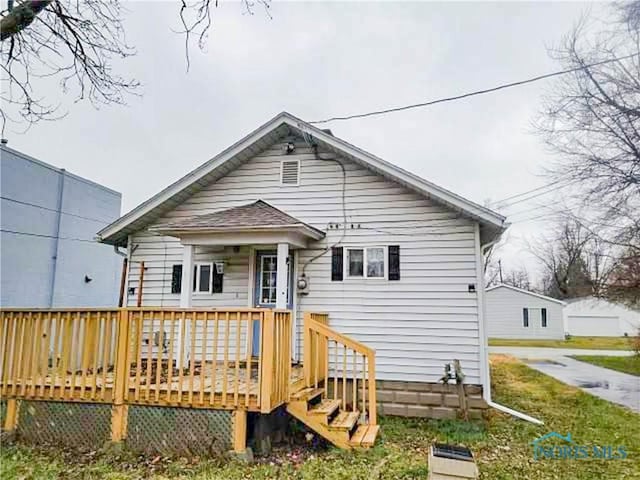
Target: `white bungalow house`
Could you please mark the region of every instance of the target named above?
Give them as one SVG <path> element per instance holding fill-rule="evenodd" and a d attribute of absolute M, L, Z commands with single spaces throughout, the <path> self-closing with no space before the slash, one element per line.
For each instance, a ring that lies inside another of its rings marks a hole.
<path fill-rule="evenodd" d="M 416 392 L 439 382 L 444 364 L 460 359 L 466 383 L 476 386 L 474 392 L 488 396 L 489 382 L 484 305 L 483 258 L 486 248 L 496 242 L 506 227 L 504 217 L 379 158 L 289 114 L 283 112 L 99 232 L 102 242 L 126 248 L 130 266 L 126 280 L 127 304 L 154 307 L 201 307 L 206 308 L 253 307 L 289 309 L 294 312 L 291 357 L 294 362 L 303 360 L 303 314 L 308 311 L 328 312 L 330 328 L 374 350 L 379 406 L 386 415 L 450 416 L 443 401 Z M 555 325 L 557 313 L 550 306 L 548 320 Z M 254 340 L 261 334 L 255 329 Z"/>
<path fill-rule="evenodd" d="M 566 332 L 574 336 L 630 336 L 637 335 L 640 328 L 640 312 L 632 310 L 620 304 L 593 297 L 586 297 L 569 300 L 564 310 L 564 327 Z"/>
<path fill-rule="evenodd" d="M 556 299 L 504 284 L 500 284 L 487 289 L 486 294 L 487 322 L 489 338 L 523 339 L 564 339 L 563 312 L 564 302 Z"/>

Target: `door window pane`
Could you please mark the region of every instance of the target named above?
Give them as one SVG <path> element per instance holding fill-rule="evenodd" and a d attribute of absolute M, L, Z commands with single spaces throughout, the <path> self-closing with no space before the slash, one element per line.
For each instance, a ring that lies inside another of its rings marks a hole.
<path fill-rule="evenodd" d="M 261 303 L 267 304 L 276 302 L 276 289 L 277 267 L 277 257 L 270 255 L 261 257 L 261 268 L 260 283 L 261 281 L 260 290 L 261 294 L 259 299 Z"/>
<path fill-rule="evenodd" d="M 211 267 L 210 265 L 201 265 L 200 268 L 199 283 L 199 287 L 198 292 L 209 292 L 210 288 L 209 287 L 210 285 Z"/>
<path fill-rule="evenodd" d="M 378 278 L 384 277 L 384 248 L 367 248 L 367 277 Z"/>
<path fill-rule="evenodd" d="M 363 263 L 364 253 L 362 249 L 349 249 L 348 252 L 348 275 L 354 277 L 359 277 L 363 276 Z"/>

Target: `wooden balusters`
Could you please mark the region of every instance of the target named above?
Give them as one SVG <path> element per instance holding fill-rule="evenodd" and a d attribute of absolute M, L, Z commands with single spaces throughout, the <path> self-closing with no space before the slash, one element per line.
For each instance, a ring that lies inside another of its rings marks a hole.
<path fill-rule="evenodd" d="M 0 394 L 9 398 L 29 398 L 67 401 L 116 402 L 120 405 L 131 404 L 206 406 L 217 408 L 239 408 L 269 411 L 288 400 L 291 365 L 292 313 L 284 310 L 242 309 L 199 310 L 134 308 L 114 310 L 87 309 L 3 310 L 0 315 Z M 326 335 L 317 333 L 314 337 L 314 377 L 317 385 L 328 376 Z M 257 321 L 260 325 L 260 357 L 253 358 L 254 343 L 253 330 Z"/>

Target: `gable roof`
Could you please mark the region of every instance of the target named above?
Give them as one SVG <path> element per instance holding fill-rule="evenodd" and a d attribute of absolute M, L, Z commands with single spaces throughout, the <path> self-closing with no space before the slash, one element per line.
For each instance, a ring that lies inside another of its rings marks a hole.
<path fill-rule="evenodd" d="M 297 219 L 261 200 L 249 204 L 235 207 L 213 213 L 196 216 L 150 227 L 151 230 L 162 232 L 188 232 L 236 230 L 240 229 L 289 228 L 301 228 L 307 230 L 310 235 L 316 239 L 324 238 L 325 233 Z"/>
<path fill-rule="evenodd" d="M 533 292 L 515 287 L 510 285 L 504 284 L 499 284 L 492 287 L 486 289 L 487 292 L 500 288 L 505 288 L 524 294 L 536 297 L 542 299 L 561 304 L 562 305 L 566 305 L 566 302 L 550 297 Z"/>
<path fill-rule="evenodd" d="M 505 217 L 489 209 L 468 200 L 379 158 L 334 136 L 329 132 L 322 130 L 287 113 L 283 112 L 213 158 L 175 182 L 97 233 L 101 242 L 122 246 L 126 244 L 128 235 L 144 228 L 189 197 L 227 174 L 286 135 L 296 133 L 306 137 L 311 136 L 318 146 L 335 153 L 366 168 L 452 209 L 471 219 L 478 221 L 481 227 L 481 236 L 484 244 L 500 235 L 506 228 Z"/>

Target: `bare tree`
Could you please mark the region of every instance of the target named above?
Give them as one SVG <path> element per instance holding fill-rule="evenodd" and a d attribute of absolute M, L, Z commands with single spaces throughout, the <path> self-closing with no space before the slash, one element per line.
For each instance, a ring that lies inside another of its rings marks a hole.
<path fill-rule="evenodd" d="M 518 288 L 531 291 L 534 290 L 528 271 L 525 267 L 518 267 L 518 268 L 506 271 L 503 279 L 503 283 Z"/>
<path fill-rule="evenodd" d="M 640 255 L 628 250 L 620 259 L 618 263 L 611 272 L 608 284 L 606 290 L 606 295 L 609 299 L 623 303 L 633 308 L 640 309 Z"/>
<path fill-rule="evenodd" d="M 139 92 L 141 85 L 136 79 L 118 73 L 116 63 L 136 54 L 135 49 L 127 43 L 122 17 L 126 12 L 120 3 L 114 0 L 25 0 L 18 2 L 8 0 L 5 8 L 0 13 L 0 49 L 2 84 L 0 113 L 3 131 L 7 121 L 33 123 L 38 121 L 55 119 L 64 114 L 58 105 L 44 98 L 38 93 L 45 81 L 58 80 L 63 93 L 71 95 L 74 101 L 88 100 L 95 105 L 124 103 L 128 96 Z M 183 28 L 179 33 L 184 34 L 187 69 L 189 64 L 189 44 L 194 39 L 202 50 L 212 25 L 212 10 L 219 5 L 217 0 L 200 0 L 189 2 L 183 0 L 177 2 L 177 13 Z M 255 3 L 250 0 L 244 0 L 241 4 L 245 12 L 253 14 Z M 257 4 L 262 5 L 268 13 L 269 0 L 257 0 Z"/>
<path fill-rule="evenodd" d="M 566 218 L 559 223 L 551 236 L 543 236 L 529 246 L 530 251 L 536 256 L 543 268 L 543 290 L 546 295 L 562 299 L 593 295 L 598 296 L 605 296 L 610 275 L 619 263 L 618 257 L 615 253 L 615 249 L 605 242 L 595 233 L 584 227 L 582 223 L 570 218 Z"/>
<path fill-rule="evenodd" d="M 541 117 L 535 124 L 551 151 L 558 154 L 558 160 L 549 171 L 554 178 L 571 184 L 577 199 L 590 205 L 588 218 L 582 218 L 583 228 L 591 224 L 596 226 L 593 230 L 603 241 L 618 244 L 640 252 L 640 0 L 614 6 L 614 20 L 593 34 L 588 18 L 583 19 L 552 55 L 566 68 L 577 68 L 574 73 L 559 78 L 545 98 Z"/>

